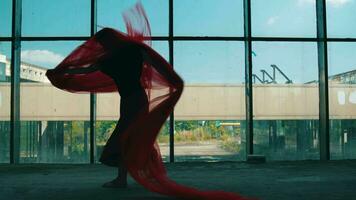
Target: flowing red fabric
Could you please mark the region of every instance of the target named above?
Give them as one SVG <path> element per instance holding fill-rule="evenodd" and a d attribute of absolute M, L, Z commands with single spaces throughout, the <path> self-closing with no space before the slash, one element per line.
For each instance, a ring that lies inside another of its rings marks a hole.
<path fill-rule="evenodd" d="M 149 39 L 150 33 L 150 29 L 148 21 L 142 5 L 138 3 L 131 9 L 124 13 L 124 19 L 126 23 L 128 34 L 123 33 L 115 30 L 106 28 L 106 31 L 112 32 L 116 37 L 110 38 L 111 42 L 120 48 L 120 44 L 125 43 L 137 44 L 146 52 L 149 57 L 150 61 L 144 60 L 141 78 L 141 85 L 145 89 L 149 102 L 149 111 L 140 112 L 121 136 L 119 141 L 123 160 L 131 176 L 139 183 L 151 191 L 183 199 L 198 199 L 215 200 L 219 199 L 236 200 L 246 199 L 239 195 L 232 193 L 220 191 L 200 191 L 196 189 L 180 185 L 169 179 L 162 161 L 158 145 L 155 141 L 160 129 L 172 111 L 176 103 L 180 97 L 183 89 L 183 81 L 175 72 L 166 60 L 153 50 L 144 41 L 145 38 Z M 84 92 L 100 93 L 103 92 L 115 92 L 120 89 L 120 85 L 117 86 L 113 80 L 99 70 L 88 73 L 80 74 L 69 74 L 65 73 L 66 70 L 71 69 L 85 68 L 94 65 L 101 59 L 111 52 L 103 47 L 97 40 L 96 36 L 94 36 L 76 49 L 67 57 L 54 69 L 48 70 L 46 74 L 53 85 L 64 90 L 77 93 Z M 117 67 L 129 67 L 127 66 L 114 66 Z"/>

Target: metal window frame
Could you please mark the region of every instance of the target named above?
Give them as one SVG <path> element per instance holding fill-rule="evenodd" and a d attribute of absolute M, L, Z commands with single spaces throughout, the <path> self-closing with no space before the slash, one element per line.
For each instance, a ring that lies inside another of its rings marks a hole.
<path fill-rule="evenodd" d="M 328 57 L 327 42 L 356 42 L 356 38 L 327 38 L 326 8 L 326 0 L 316 0 L 316 6 L 317 34 L 315 38 L 305 37 L 254 37 L 251 33 L 251 0 L 243 0 L 244 12 L 244 35 L 235 37 L 215 36 L 184 36 L 174 35 L 173 23 L 174 0 L 168 0 L 169 17 L 168 32 L 168 36 L 154 36 L 149 39 L 153 41 L 164 41 L 168 42 L 169 48 L 169 61 L 174 67 L 174 41 L 240 41 L 245 43 L 245 74 L 246 112 L 247 154 L 253 154 L 253 125 L 252 72 L 252 42 L 260 41 L 273 42 L 316 42 L 318 46 L 319 93 L 319 123 L 320 145 L 320 160 L 330 160 L 329 134 L 328 75 Z M 0 37 L 0 42 L 11 42 L 11 106 L 10 139 L 10 164 L 19 163 L 19 146 L 20 124 L 20 67 L 21 41 L 84 41 L 90 38 L 97 30 L 97 0 L 90 0 L 91 4 L 90 25 L 90 36 L 53 36 L 47 37 L 39 36 L 21 37 L 22 0 L 13 0 L 12 7 L 12 35 L 9 37 Z M 96 95 L 90 94 L 90 163 L 95 163 L 95 145 L 96 101 Z M 170 162 L 174 162 L 174 113 L 171 113 L 169 120 L 170 146 Z"/>
<path fill-rule="evenodd" d="M 245 94 L 246 126 L 246 161 L 248 155 L 254 154 L 253 147 L 253 140 L 254 136 L 253 127 L 253 102 L 252 67 L 252 41 L 251 18 L 251 0 L 244 0 L 243 4 L 244 8 L 244 29 L 245 61 Z"/>
<path fill-rule="evenodd" d="M 10 126 L 10 164 L 15 164 L 19 163 L 20 157 L 20 79 L 21 45 L 21 26 L 22 0 L 13 0 L 12 5 L 12 21 L 11 54 L 11 100 L 10 119 L 11 117 Z"/>
<path fill-rule="evenodd" d="M 167 41 L 165 42 L 174 41 L 231 41 L 247 41 L 251 40 L 253 42 L 259 41 L 274 42 L 317 42 L 321 40 L 318 38 L 312 38 L 290 37 L 257 37 L 251 36 L 250 39 L 244 36 L 240 37 L 222 36 L 153 36 L 146 40 L 159 41 Z M 24 37 L 20 37 L 20 41 L 84 41 L 90 38 L 90 36 L 32 36 L 26 36 Z M 356 38 L 333 38 L 329 37 L 322 40 L 329 42 L 356 42 Z M 12 37 L 0 37 L 0 42 L 7 41 L 12 41 Z"/>
<path fill-rule="evenodd" d="M 12 41 L 12 37 L 0 37 L 0 42 L 11 42 Z"/>
<path fill-rule="evenodd" d="M 90 164 L 95 164 L 96 156 L 96 116 L 97 102 L 97 98 L 96 94 L 92 93 L 90 95 L 90 144 L 90 158 L 89 160 Z M 90 35 L 93 36 L 97 31 L 97 0 L 91 0 L 91 17 L 90 15 L 91 20 Z"/>
<path fill-rule="evenodd" d="M 319 138 L 320 156 L 320 160 L 330 160 L 330 145 L 329 112 L 328 76 L 328 59 L 327 42 L 326 37 L 327 39 L 326 14 L 326 0 L 316 0 L 316 8 L 317 30 L 317 36 L 318 40 L 317 44 L 318 48 L 318 61 L 319 83 Z"/>
<path fill-rule="evenodd" d="M 174 35 L 173 22 L 174 24 L 173 15 L 174 8 L 173 10 L 173 0 L 169 0 L 168 8 L 169 14 L 168 34 L 169 34 L 168 38 L 169 52 L 169 62 L 174 68 L 174 42 L 173 37 Z M 170 163 L 174 163 L 175 159 L 174 150 L 174 129 L 175 131 L 174 122 L 174 111 L 170 114 L 169 121 L 169 161 Z"/>

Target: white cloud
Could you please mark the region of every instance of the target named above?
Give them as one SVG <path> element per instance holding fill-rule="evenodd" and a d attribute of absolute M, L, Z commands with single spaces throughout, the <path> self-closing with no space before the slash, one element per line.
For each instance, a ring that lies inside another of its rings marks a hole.
<path fill-rule="evenodd" d="M 344 5 L 353 1 L 354 0 L 326 0 L 327 4 L 328 4 L 334 7 L 340 7 Z M 303 6 L 301 5 L 310 4 L 315 4 L 316 0 L 298 0 L 298 5 Z"/>
<path fill-rule="evenodd" d="M 277 16 L 273 16 L 269 18 L 268 17 L 267 24 L 268 25 L 272 25 L 276 23 L 276 21 L 280 18 Z"/>
<path fill-rule="evenodd" d="M 307 4 L 311 4 L 315 3 L 316 0 L 298 0 L 298 5 L 302 6 L 303 5 Z"/>
<path fill-rule="evenodd" d="M 64 58 L 62 55 L 54 53 L 54 52 L 47 50 L 23 50 L 25 51 L 21 51 L 21 57 L 23 61 L 35 64 L 47 64 L 54 65 L 60 63 Z"/>
<path fill-rule="evenodd" d="M 328 3 L 333 6 L 336 7 L 342 6 L 346 4 L 351 2 L 351 0 L 327 0 L 327 4 Z"/>

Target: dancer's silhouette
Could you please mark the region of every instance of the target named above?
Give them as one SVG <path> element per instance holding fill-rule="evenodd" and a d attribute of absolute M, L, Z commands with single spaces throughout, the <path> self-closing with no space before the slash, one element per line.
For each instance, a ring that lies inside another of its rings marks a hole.
<path fill-rule="evenodd" d="M 127 187 L 127 171 L 125 167 L 122 163 L 121 154 L 119 144 L 119 137 L 128 127 L 136 115 L 141 112 L 148 112 L 148 101 L 146 93 L 140 82 L 142 71 L 144 50 L 134 43 L 128 42 L 121 42 L 118 44 L 115 43 L 115 31 L 108 28 L 104 28 L 95 35 L 95 39 L 110 53 L 94 64 L 85 68 L 71 69 L 64 70 L 63 73 L 68 74 L 84 74 L 94 72 L 99 70 L 111 78 L 116 84 L 120 97 L 120 118 L 113 132 L 107 142 L 100 157 L 100 162 L 106 165 L 114 167 L 118 167 L 118 175 L 114 180 L 104 184 L 104 187 Z"/>
<path fill-rule="evenodd" d="M 126 169 L 135 180 L 149 190 L 162 194 L 188 199 L 201 199 L 214 200 L 218 199 L 235 200 L 245 199 L 236 194 L 219 191 L 203 191 L 177 184 L 168 177 L 162 161 L 158 146 L 155 142 L 160 129 L 173 109 L 183 91 L 183 81 L 163 58 L 149 46 L 144 43 L 144 38 L 150 36 L 150 30 L 147 18 L 141 4 L 139 3 L 124 17 L 129 34 L 122 33 L 113 29 L 105 28 L 99 32 L 75 50 L 54 69 L 48 70 L 46 74 L 53 85 L 61 89 L 73 92 L 119 92 L 121 96 L 120 119 L 115 129 L 104 148 L 100 161 L 108 166 L 122 166 L 119 171 L 119 177 L 110 182 L 103 185 L 107 187 L 126 187 Z"/>

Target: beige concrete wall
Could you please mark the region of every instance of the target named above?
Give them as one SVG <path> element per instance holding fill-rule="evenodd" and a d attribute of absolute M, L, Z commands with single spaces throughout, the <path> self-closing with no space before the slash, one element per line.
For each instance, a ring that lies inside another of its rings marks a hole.
<path fill-rule="evenodd" d="M 57 89 L 49 84 L 27 83 L 21 83 L 21 99 L 20 104 L 21 120 L 89 120 L 89 94 L 74 94 Z M 0 84 L 0 91 L 2 101 L 0 107 L 0 120 L 10 120 L 10 84 Z"/>
<path fill-rule="evenodd" d="M 332 84 L 329 88 L 329 105 L 330 119 L 356 119 L 356 85 L 344 85 Z"/>
<path fill-rule="evenodd" d="M 10 84 L 5 83 L 1 83 L 0 86 L 0 120 L 9 120 L 10 118 Z"/>
<path fill-rule="evenodd" d="M 184 90 L 182 97 L 179 101 L 175 109 L 175 119 L 180 120 L 202 120 L 245 119 L 245 98 L 243 85 L 187 85 Z M 254 85 L 254 109 L 255 119 L 318 119 L 318 90 L 317 85 L 292 84 L 290 85 Z M 59 90 L 48 84 L 28 83 L 22 83 L 21 88 L 21 120 L 89 120 L 89 94 L 75 94 Z M 346 119 L 356 119 L 356 101 L 354 104 L 352 99 L 356 94 L 356 86 L 348 85 L 332 85 L 330 88 L 330 110 L 331 118 Z M 97 120 L 117 120 L 119 117 L 119 95 L 116 93 L 109 93 L 105 94 L 98 94 Z M 10 116 L 10 85 L 2 83 L 0 86 L 0 120 L 9 120 Z M 343 101 L 342 96 L 346 96 Z"/>
<path fill-rule="evenodd" d="M 287 84 L 283 85 L 259 85 L 253 87 L 254 113 L 254 118 L 257 119 L 318 119 L 319 112 L 318 105 L 319 103 L 318 98 L 318 89 L 316 85 L 310 85 Z"/>
<path fill-rule="evenodd" d="M 205 120 L 212 119 L 210 120 L 217 119 L 221 120 L 224 119 L 245 119 L 245 100 L 244 89 L 243 85 L 189 85 L 184 88 L 184 91 L 181 98 L 177 104 L 175 110 L 175 120 L 196 119 L 207 119 Z"/>

